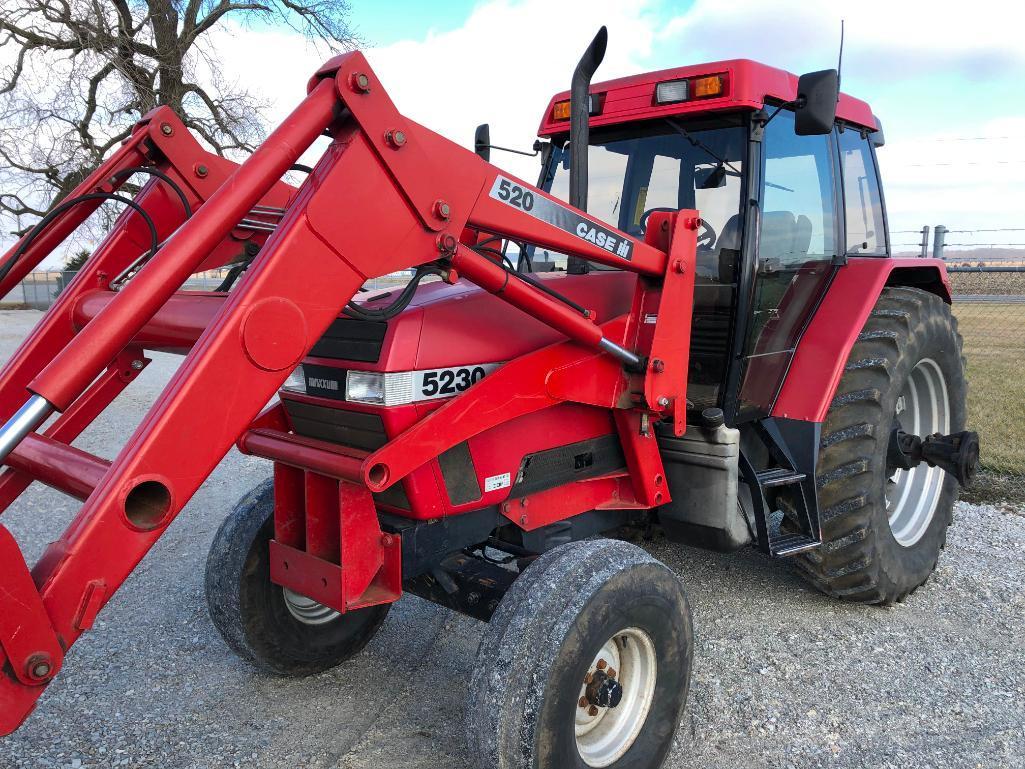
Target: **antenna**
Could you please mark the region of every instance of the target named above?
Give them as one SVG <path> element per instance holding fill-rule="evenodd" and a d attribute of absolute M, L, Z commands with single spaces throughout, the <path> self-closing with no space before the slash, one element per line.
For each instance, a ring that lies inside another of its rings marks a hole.
<path fill-rule="evenodd" d="M 839 102 L 839 96 L 841 80 L 841 73 L 844 38 L 844 19 L 841 19 L 841 32 L 837 71 L 837 93 L 838 91 L 837 99 Z"/>

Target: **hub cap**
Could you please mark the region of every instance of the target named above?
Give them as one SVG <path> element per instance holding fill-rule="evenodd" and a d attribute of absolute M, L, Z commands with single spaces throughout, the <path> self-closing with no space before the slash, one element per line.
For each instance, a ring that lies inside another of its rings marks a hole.
<path fill-rule="evenodd" d="M 657 675 L 657 666 L 654 645 L 647 633 L 638 628 L 628 628 L 616 634 L 603 645 L 594 659 L 581 686 L 575 714 L 575 733 L 578 752 L 585 763 L 592 767 L 606 767 L 622 757 L 635 741 L 646 719 L 653 699 Z M 609 702 L 603 707 L 599 702 Z"/>
<path fill-rule="evenodd" d="M 282 588 L 285 604 L 290 614 L 298 621 L 310 625 L 321 625 L 332 621 L 340 616 L 338 612 L 305 596 L 294 592 L 286 588 Z"/>
<path fill-rule="evenodd" d="M 885 495 L 890 528 L 896 541 L 904 547 L 911 547 L 922 537 L 934 516 L 945 480 L 945 471 L 938 467 L 929 467 L 925 462 L 910 470 L 897 469 L 886 482 Z M 935 433 L 949 434 L 950 430 L 950 413 L 948 392 L 944 376 L 937 363 L 931 359 L 922 359 L 909 376 L 896 405 L 896 417 L 904 432 L 922 437 Z"/>

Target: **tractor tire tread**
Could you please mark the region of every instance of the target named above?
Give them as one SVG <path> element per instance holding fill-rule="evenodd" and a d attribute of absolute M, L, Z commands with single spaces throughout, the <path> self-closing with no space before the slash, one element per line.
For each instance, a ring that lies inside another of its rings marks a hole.
<path fill-rule="evenodd" d="M 927 580 L 937 564 L 938 554 L 945 544 L 955 494 L 948 480 L 929 531 L 930 539 L 922 545 L 936 552 L 929 556 L 923 551 L 913 569 L 901 563 L 901 546 L 894 541 L 887 521 L 883 488 L 885 481 L 885 448 L 897 394 L 894 389 L 903 386 L 895 377 L 906 377 L 914 363 L 907 360 L 908 350 L 921 336 L 942 342 L 946 333 L 954 338 L 956 360 L 962 364 L 958 380 L 952 384 L 955 398 L 963 389 L 963 347 L 956 320 L 941 297 L 918 288 L 888 287 L 884 289 L 853 346 L 823 426 L 817 475 L 823 545 L 817 550 L 798 556 L 794 561 L 800 575 L 822 592 L 848 601 L 888 605 L 902 601 Z"/>

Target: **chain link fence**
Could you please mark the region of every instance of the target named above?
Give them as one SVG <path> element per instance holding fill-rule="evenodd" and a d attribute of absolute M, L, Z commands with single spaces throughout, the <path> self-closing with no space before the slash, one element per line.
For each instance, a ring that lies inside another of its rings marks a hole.
<path fill-rule="evenodd" d="M 1025 266 L 966 266 L 953 264 L 948 267 L 955 296 L 954 310 L 963 337 L 969 383 L 969 426 L 980 433 L 982 449 L 982 470 L 973 488 L 964 494 L 965 498 L 988 502 L 1012 501 L 1018 503 L 1025 501 L 1025 336 Z M 31 273 L 12 294 L 0 301 L 0 307 L 24 307 L 42 310 L 49 307 L 75 273 L 51 271 Z M 183 287 L 189 290 L 210 291 L 220 286 L 228 270 L 215 270 L 194 275 Z M 366 288 L 374 289 L 405 283 L 410 275 L 402 273 L 375 279 Z"/>
<path fill-rule="evenodd" d="M 1025 351 L 1025 266 L 948 267 L 955 299 L 954 310 L 964 342 L 969 388 L 968 397 L 969 427 L 979 432 L 981 447 L 981 472 L 973 486 L 963 494 L 964 498 L 982 502 L 1025 502 Z"/>
<path fill-rule="evenodd" d="M 46 310 L 52 305 L 63 288 L 68 285 L 77 272 L 55 271 L 36 271 L 28 274 L 24 280 L 10 293 L 5 297 L 0 297 L 0 309 L 27 309 Z M 182 286 L 182 290 L 201 291 L 212 291 L 220 287 L 229 273 L 230 269 L 216 269 L 195 274 Z M 409 280 L 410 271 L 374 278 L 366 283 L 365 288 L 372 290 L 404 284 Z"/>

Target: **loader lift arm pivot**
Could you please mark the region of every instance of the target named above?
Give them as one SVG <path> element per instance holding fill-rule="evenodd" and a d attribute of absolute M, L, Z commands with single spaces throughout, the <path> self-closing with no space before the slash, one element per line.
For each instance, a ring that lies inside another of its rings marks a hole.
<path fill-rule="evenodd" d="M 321 598 L 338 611 L 397 599 L 402 583 L 394 537 L 381 534 L 369 490 L 384 488 L 449 446 L 519 415 L 568 400 L 612 409 L 620 428 L 635 505 L 651 506 L 669 500 L 650 421 L 669 417 L 682 435 L 698 213 L 654 214 L 646 241 L 636 240 L 512 177 L 399 114 L 363 56 L 357 52 L 332 59 L 313 77 L 305 100 L 246 162 L 237 168 L 202 151 L 168 110 L 158 110 L 141 122 L 129 140 L 75 192 L 113 191 L 131 166 L 154 166 L 181 186 L 194 213 L 187 219 L 177 193 L 157 176 L 135 198 L 151 215 L 163 245 L 119 292 L 110 291 L 109 281 L 136 261 L 150 244 L 138 213 L 129 210 L 0 374 L 1 461 L 0 512 L 36 477 L 86 501 L 77 516 L 29 572 L 11 535 L 0 525 L 0 618 L 0 735 L 13 731 L 27 716 L 67 652 L 236 441 L 246 450 L 315 457 L 325 465 L 319 492 L 334 499 L 340 521 L 323 533 L 326 550 L 306 553 L 282 543 L 280 558 L 293 557 L 306 584 L 332 582 Z M 439 260 L 459 274 L 565 334 L 571 340 L 514 360 L 370 456 L 325 451 L 309 442 L 290 440 L 274 410 L 257 415 L 367 279 Z M 639 274 L 632 312 L 620 318 L 585 318 L 554 298 L 507 275 L 495 262 L 459 241 L 468 230 L 527 242 Z M 190 348 L 182 364 L 120 453 L 110 463 L 67 446 L 144 368 L 143 345 Z M 173 323 L 183 281 L 197 270 L 228 263 L 246 220 L 269 208 L 284 211 L 279 223 L 245 233 L 262 247 L 233 292 L 221 297 L 194 339 Z M 1 295 L 40 262 L 95 207 L 84 203 L 65 212 L 37 237 L 0 281 Z M 279 179 L 325 130 L 333 141 L 298 191 Z M 70 322 L 87 300 L 102 307 L 79 331 Z M 28 436 L 52 413 L 59 414 L 41 436 Z M 655 324 L 638 321 L 642 314 L 658 316 Z M 27 402 L 30 414 L 11 420 Z"/>

